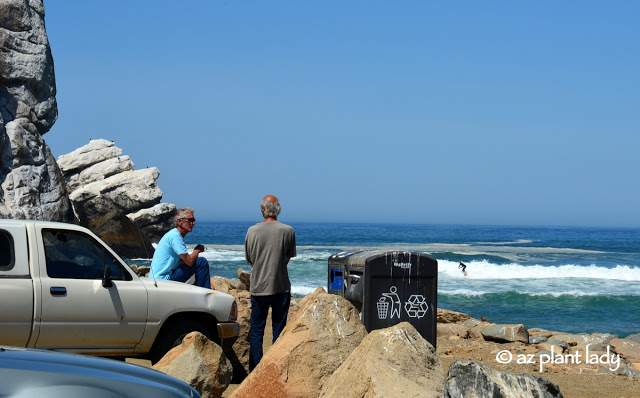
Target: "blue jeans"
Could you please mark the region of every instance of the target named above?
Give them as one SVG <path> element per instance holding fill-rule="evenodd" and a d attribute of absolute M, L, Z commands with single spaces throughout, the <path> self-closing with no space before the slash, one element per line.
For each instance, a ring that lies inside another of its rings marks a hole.
<path fill-rule="evenodd" d="M 195 263 L 191 266 L 184 264 L 175 269 L 170 276 L 170 280 L 182 282 L 187 282 L 190 277 L 195 273 L 196 277 L 196 285 L 210 289 L 211 288 L 210 279 L 209 263 L 204 257 L 198 257 Z"/>
<path fill-rule="evenodd" d="M 291 294 L 287 292 L 272 295 L 262 296 L 251 296 L 251 305 L 250 330 L 249 371 L 253 370 L 261 360 L 263 355 L 263 345 L 264 331 L 270 306 L 272 310 L 272 320 L 273 342 L 275 342 L 286 325 L 288 312 L 291 298 Z"/>

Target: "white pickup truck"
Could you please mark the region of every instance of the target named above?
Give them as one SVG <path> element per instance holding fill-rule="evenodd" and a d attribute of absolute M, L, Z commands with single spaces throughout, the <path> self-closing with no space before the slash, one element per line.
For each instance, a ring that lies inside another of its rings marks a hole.
<path fill-rule="evenodd" d="M 0 344 L 14 346 L 56 350 L 111 357 L 134 356 L 149 357 L 154 363 L 191 331 L 199 331 L 228 350 L 238 336 L 237 309 L 235 298 L 231 295 L 183 283 L 138 277 L 129 266 L 103 242 L 89 230 L 76 225 L 52 222 L 17 220 L 0 220 Z"/>

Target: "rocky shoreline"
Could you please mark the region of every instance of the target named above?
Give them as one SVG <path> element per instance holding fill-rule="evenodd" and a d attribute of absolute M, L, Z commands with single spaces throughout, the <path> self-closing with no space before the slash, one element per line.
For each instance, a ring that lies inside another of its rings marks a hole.
<path fill-rule="evenodd" d="M 346 299 L 326 293 L 320 286 L 313 294 L 292 301 L 288 324 L 278 341 L 271 345 L 270 324 L 265 332 L 265 356 L 259 366 L 248 376 L 248 336 L 250 309 L 248 273 L 238 269 L 238 280 L 212 276 L 212 288 L 234 295 L 238 303 L 241 334 L 233 347 L 233 352 L 225 353 L 229 367 L 221 375 L 211 371 L 215 366 L 207 365 L 210 377 L 217 386 L 213 395 L 203 386 L 202 397 L 374 397 L 378 396 L 457 397 L 511 396 L 570 397 L 640 397 L 640 335 L 632 335 L 622 339 L 610 334 L 570 334 L 534 328 L 528 329 L 522 324 L 497 325 L 485 320 L 475 319 L 466 314 L 439 308 L 437 314 L 437 351 L 407 322 L 366 334 L 355 308 Z M 186 381 L 194 379 L 183 374 L 167 372 Z M 229 380 L 228 384 L 220 386 L 220 380 Z"/>

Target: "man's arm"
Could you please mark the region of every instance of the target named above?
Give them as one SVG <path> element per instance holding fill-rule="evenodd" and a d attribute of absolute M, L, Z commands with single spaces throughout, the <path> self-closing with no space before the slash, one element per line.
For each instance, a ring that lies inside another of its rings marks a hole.
<path fill-rule="evenodd" d="M 204 251 L 204 250 L 197 247 L 190 254 L 188 253 L 179 254 L 181 261 L 185 264 L 190 267 L 194 265 L 200 253 Z"/>
<path fill-rule="evenodd" d="M 250 256 L 250 252 L 248 240 L 249 238 L 249 233 L 247 233 L 247 235 L 245 237 L 245 260 L 248 265 L 253 266 L 253 261 Z"/>

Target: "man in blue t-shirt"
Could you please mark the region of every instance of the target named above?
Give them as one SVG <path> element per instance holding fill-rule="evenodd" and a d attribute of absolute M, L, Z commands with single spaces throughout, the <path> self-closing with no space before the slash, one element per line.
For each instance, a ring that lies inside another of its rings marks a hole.
<path fill-rule="evenodd" d="M 208 261 L 204 258 L 198 255 L 205 250 L 203 245 L 200 244 L 196 246 L 192 253 L 188 253 L 184 242 L 184 238 L 188 233 L 192 231 L 196 221 L 194 217 L 194 211 L 192 208 L 184 207 L 177 210 L 176 215 L 176 227 L 172 229 L 163 236 L 158 244 L 153 257 L 149 277 L 152 278 L 185 282 L 195 273 L 196 285 L 211 289 L 209 267 Z"/>

